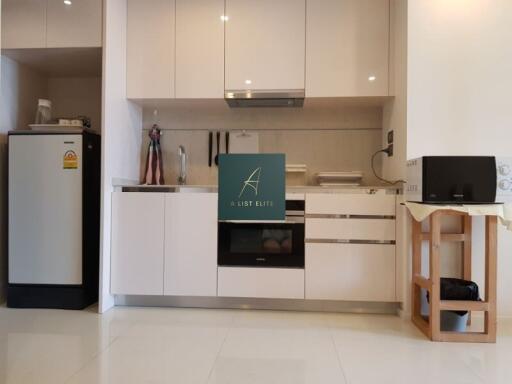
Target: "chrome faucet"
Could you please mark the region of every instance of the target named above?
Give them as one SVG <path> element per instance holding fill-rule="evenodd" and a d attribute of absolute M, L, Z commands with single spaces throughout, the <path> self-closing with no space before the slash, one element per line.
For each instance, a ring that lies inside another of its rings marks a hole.
<path fill-rule="evenodd" d="M 180 160 L 180 170 L 178 180 L 178 184 L 181 185 L 185 185 L 186 183 L 186 176 L 187 178 L 186 169 L 187 157 L 184 146 L 180 145 L 178 149 L 178 153 Z"/>

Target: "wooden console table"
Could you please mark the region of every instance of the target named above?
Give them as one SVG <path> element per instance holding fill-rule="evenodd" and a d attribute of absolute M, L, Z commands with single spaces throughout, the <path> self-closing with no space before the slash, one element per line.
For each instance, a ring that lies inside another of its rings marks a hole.
<path fill-rule="evenodd" d="M 440 295 L 441 278 L 440 273 L 440 250 L 441 242 L 448 241 L 461 242 L 463 259 L 462 266 L 462 277 L 466 280 L 471 280 L 471 258 L 472 224 L 471 217 L 468 213 L 446 209 L 432 211 L 428 217 L 430 224 L 430 232 L 422 232 L 422 222 L 412 218 L 412 249 L 413 253 L 412 268 L 412 321 L 427 337 L 434 341 L 459 342 L 481 342 L 492 343 L 496 342 L 497 250 L 497 215 L 485 215 L 485 301 L 463 301 L 441 300 Z M 485 315 L 483 332 L 442 332 L 440 319 L 442 310 L 461 311 L 483 311 Z M 460 217 L 462 228 L 461 233 L 441 233 L 441 220 L 442 216 L 456 216 Z M 429 279 L 421 275 L 422 244 L 425 241 L 429 242 Z M 421 313 L 421 295 L 422 289 L 428 290 L 430 302 L 428 319 L 424 318 Z"/>

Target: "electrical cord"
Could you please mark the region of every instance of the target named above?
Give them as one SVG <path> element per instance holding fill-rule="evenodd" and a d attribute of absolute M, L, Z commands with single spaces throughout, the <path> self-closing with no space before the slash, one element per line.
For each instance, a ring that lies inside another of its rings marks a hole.
<path fill-rule="evenodd" d="M 406 183 L 406 181 L 401 179 L 399 180 L 391 181 L 384 178 L 378 175 L 375 169 L 374 162 L 376 156 L 380 153 L 386 153 L 389 157 L 389 148 L 385 148 L 387 149 L 383 149 L 379 150 L 372 155 L 371 161 L 371 165 L 372 171 L 375 177 L 379 180 L 387 184 L 394 185 L 401 183 Z"/>

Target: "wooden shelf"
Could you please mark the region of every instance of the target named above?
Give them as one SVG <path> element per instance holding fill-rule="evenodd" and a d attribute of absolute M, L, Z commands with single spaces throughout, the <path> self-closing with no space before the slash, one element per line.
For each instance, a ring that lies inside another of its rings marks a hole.
<path fill-rule="evenodd" d="M 442 233 L 441 236 L 441 241 L 454 242 L 463 242 L 467 240 L 468 235 L 467 235 L 463 233 Z M 431 234 L 429 233 L 422 233 L 421 235 L 422 241 L 430 241 L 431 239 Z"/>
<path fill-rule="evenodd" d="M 466 301 L 444 300 L 440 300 L 440 310 L 463 311 L 489 311 L 489 303 L 480 301 Z"/>

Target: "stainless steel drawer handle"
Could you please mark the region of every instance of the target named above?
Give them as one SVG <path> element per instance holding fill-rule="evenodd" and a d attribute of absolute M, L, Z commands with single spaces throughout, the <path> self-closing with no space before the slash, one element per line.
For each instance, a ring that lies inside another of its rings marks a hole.
<path fill-rule="evenodd" d="M 349 239 L 306 239 L 305 241 L 306 243 L 319 244 L 325 243 L 326 244 L 368 244 L 389 245 L 395 245 L 397 241 L 393 240 L 369 240 Z"/>
<path fill-rule="evenodd" d="M 306 219 L 380 219 L 395 220 L 397 216 L 391 215 L 363 215 L 341 214 L 305 214 Z"/>

